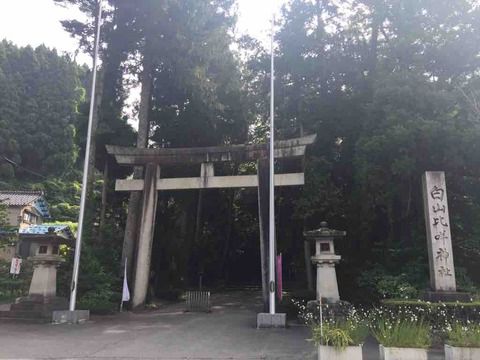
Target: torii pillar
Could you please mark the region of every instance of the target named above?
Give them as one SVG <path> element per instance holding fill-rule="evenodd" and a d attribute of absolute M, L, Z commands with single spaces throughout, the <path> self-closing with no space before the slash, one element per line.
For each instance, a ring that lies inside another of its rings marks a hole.
<path fill-rule="evenodd" d="M 151 256 L 154 232 L 157 203 L 158 196 L 157 191 L 156 184 L 160 174 L 160 168 L 155 164 L 150 163 L 146 165 L 144 181 L 144 186 L 142 208 L 139 227 L 139 237 L 136 261 L 135 279 L 132 303 L 133 309 L 143 305 L 147 296 L 149 275 L 150 271 Z"/>

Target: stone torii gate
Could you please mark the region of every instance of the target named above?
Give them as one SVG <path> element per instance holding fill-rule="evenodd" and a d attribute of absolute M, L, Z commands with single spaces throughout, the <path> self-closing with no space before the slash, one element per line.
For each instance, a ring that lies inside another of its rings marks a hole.
<path fill-rule="evenodd" d="M 176 148 L 143 149 L 106 145 L 107 153 L 113 156 L 119 165 L 144 167 L 144 179 L 116 179 L 116 191 L 143 191 L 143 197 L 137 232 L 136 255 L 132 303 L 133 309 L 143 306 L 146 300 L 148 286 L 157 202 L 158 195 L 156 191 L 169 190 L 237 188 L 257 187 L 259 198 L 260 245 L 261 255 L 262 281 L 263 299 L 268 301 L 268 249 L 269 179 L 268 144 L 257 144 L 255 145 L 238 145 L 214 147 L 192 148 Z M 306 147 L 316 140 L 316 134 L 299 138 L 275 142 L 275 158 L 300 158 L 304 156 Z M 214 176 L 214 163 L 231 161 L 238 162 L 257 162 L 257 175 Z M 176 165 L 194 166 L 201 164 L 200 176 L 192 178 L 161 178 L 160 173 L 161 167 Z M 275 186 L 295 186 L 304 184 L 304 173 L 293 173 L 275 174 Z"/>

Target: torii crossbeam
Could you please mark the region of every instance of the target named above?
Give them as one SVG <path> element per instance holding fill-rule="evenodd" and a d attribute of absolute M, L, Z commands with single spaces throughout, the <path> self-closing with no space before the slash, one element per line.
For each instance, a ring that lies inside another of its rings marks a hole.
<path fill-rule="evenodd" d="M 119 165 L 145 167 L 144 179 L 116 180 L 116 191 L 143 191 L 143 200 L 138 233 L 132 305 L 134 309 L 144 305 L 147 293 L 149 276 L 157 200 L 157 191 L 168 190 L 231 188 L 237 188 L 258 187 L 261 255 L 262 263 L 262 287 L 264 299 L 268 301 L 268 264 L 267 260 L 268 228 L 268 186 L 269 182 L 268 165 L 268 145 L 264 144 L 238 145 L 214 147 L 190 148 L 177 148 L 144 149 L 106 145 L 107 152 L 114 157 Z M 306 147 L 315 141 L 317 135 L 311 135 L 305 137 L 275 142 L 275 158 L 300 158 L 304 156 Z M 214 162 L 252 162 L 257 161 L 257 175 L 215 176 L 214 171 Z M 178 165 L 193 165 L 201 164 L 200 176 L 188 178 L 161 178 L 160 173 L 161 166 Z M 304 173 L 295 173 L 275 174 L 275 186 L 296 186 L 304 184 Z"/>

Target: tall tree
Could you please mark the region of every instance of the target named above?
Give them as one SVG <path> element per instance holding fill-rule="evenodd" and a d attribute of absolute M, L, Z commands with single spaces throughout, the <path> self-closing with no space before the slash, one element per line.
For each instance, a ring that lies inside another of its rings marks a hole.
<path fill-rule="evenodd" d="M 2 95 L 0 101 L 0 143 L 1 155 L 7 157 L 23 167 L 46 176 L 53 175 L 60 176 L 73 169 L 78 151 L 75 142 L 75 129 L 78 113 L 78 107 L 84 96 L 81 80 L 84 70 L 76 65 L 70 58 L 58 55 L 56 51 L 40 46 L 35 49 L 30 47 L 20 48 L 4 40 L 0 44 L 0 91 Z M 17 176 L 30 177 L 29 173 L 20 171 Z M 4 170 L 9 167 L 1 163 Z M 13 175 L 10 167 L 9 172 Z"/>

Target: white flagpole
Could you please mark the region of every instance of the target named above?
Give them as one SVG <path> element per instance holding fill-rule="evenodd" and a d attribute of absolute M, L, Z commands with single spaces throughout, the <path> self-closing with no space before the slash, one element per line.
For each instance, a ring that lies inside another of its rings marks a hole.
<path fill-rule="evenodd" d="M 92 82 L 90 104 L 87 137 L 82 184 L 81 199 L 80 204 L 78 226 L 73 269 L 69 309 L 71 311 L 75 311 L 78 284 L 78 280 L 80 260 L 85 206 L 87 193 L 88 177 L 88 173 L 90 152 L 92 132 L 92 124 L 94 108 L 96 84 L 97 67 L 97 63 L 100 35 L 102 12 L 102 0 L 98 0 L 98 16 L 94 48 L 94 52 L 92 74 Z"/>
<path fill-rule="evenodd" d="M 275 0 L 272 0 L 273 13 L 272 16 L 271 44 L 271 86 L 270 109 L 270 153 L 269 157 L 270 163 L 269 171 L 270 169 L 269 208 L 269 284 L 270 282 L 269 291 L 269 304 L 270 314 L 275 314 L 275 293 L 276 289 L 275 278 L 275 229 L 275 203 L 274 180 L 274 121 L 275 115 L 274 90 L 275 80 L 274 41 L 275 19 Z"/>

